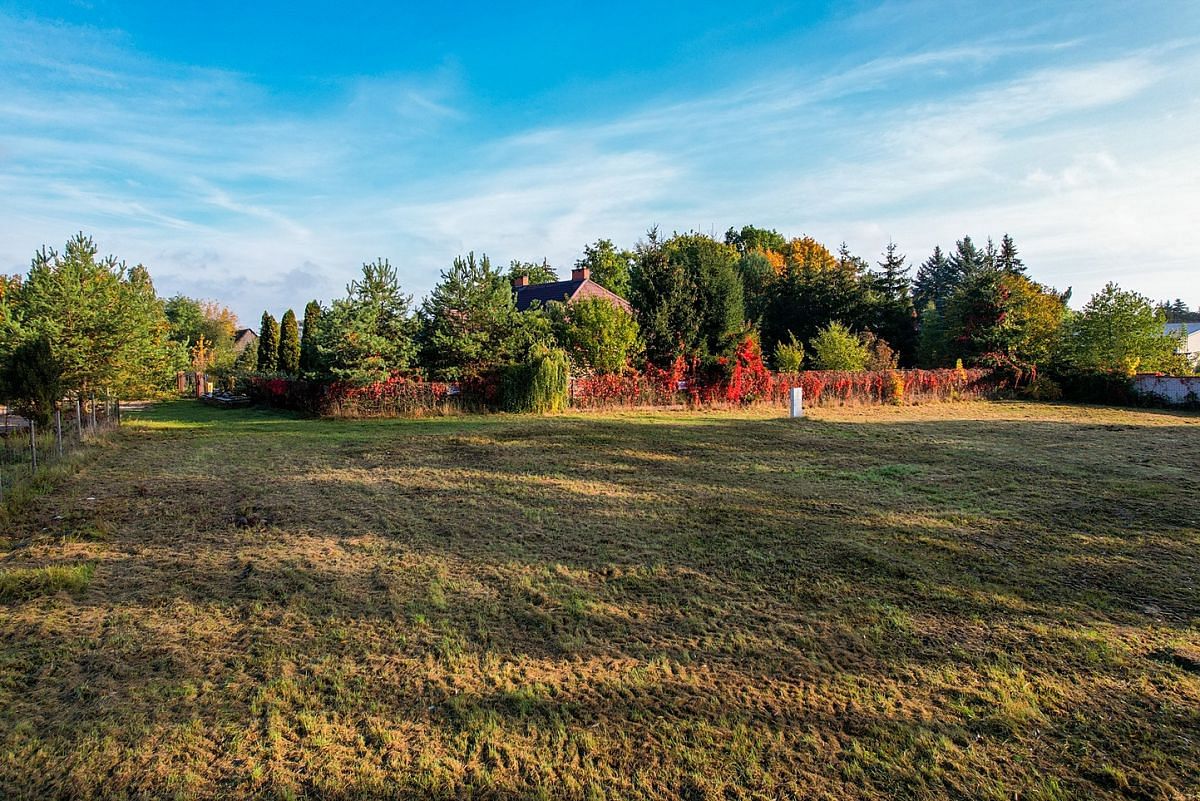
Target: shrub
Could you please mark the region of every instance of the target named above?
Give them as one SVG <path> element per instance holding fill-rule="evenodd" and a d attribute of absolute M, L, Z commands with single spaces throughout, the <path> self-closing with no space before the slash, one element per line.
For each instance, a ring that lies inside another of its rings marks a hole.
<path fill-rule="evenodd" d="M 879 371 L 895 370 L 898 365 L 898 355 L 888 343 L 873 332 L 863 332 L 859 337 L 868 354 L 865 369 Z"/>
<path fill-rule="evenodd" d="M 1057 401 L 1063 399 L 1063 388 L 1059 383 L 1046 376 L 1040 376 L 1032 381 L 1023 391 L 1022 395 L 1028 399 L 1042 401 Z"/>
<path fill-rule="evenodd" d="M 505 368 L 502 377 L 502 401 L 506 411 L 543 413 L 561 411 L 568 406 L 570 399 L 570 381 L 568 359 L 565 351 L 556 348 L 536 347 L 531 352 L 527 361 Z"/>
<path fill-rule="evenodd" d="M 816 369 L 828 371 L 860 371 L 866 368 L 870 354 L 860 338 L 851 332 L 848 327 L 837 321 L 832 321 L 816 335 L 810 343 L 813 350 Z"/>
<path fill-rule="evenodd" d="M 45 337 L 40 337 L 25 342 L 16 347 L 5 362 L 0 363 L 0 395 L 7 399 L 17 413 L 31 418 L 39 427 L 48 424 L 53 414 L 55 404 L 62 395 L 62 367 L 52 352 L 49 342 Z"/>
<path fill-rule="evenodd" d="M 569 353 L 573 363 L 586 371 L 599 374 L 619 373 L 625 369 L 638 347 L 638 326 L 633 316 L 623 308 L 603 298 L 585 298 L 571 304 L 551 303 L 548 309 L 558 343 Z"/>
<path fill-rule="evenodd" d="M 794 335 L 789 331 L 789 342 L 781 341 L 777 343 L 773 355 L 773 360 L 776 371 L 783 373 L 795 373 L 801 371 L 805 355 L 803 345 L 797 341 Z"/>
<path fill-rule="evenodd" d="M 733 360 L 733 364 L 726 391 L 726 399 L 735 403 L 748 403 L 762 399 L 769 393 L 772 380 L 772 376 L 763 363 L 760 346 L 756 336 L 748 333 L 738 345 Z"/>

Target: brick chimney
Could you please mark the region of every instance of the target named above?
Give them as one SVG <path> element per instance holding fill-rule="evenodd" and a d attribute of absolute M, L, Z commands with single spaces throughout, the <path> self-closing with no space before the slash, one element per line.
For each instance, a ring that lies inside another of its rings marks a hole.
<path fill-rule="evenodd" d="M 513 278 L 512 282 L 513 288 L 520 287 L 524 287 L 529 285 L 530 282 L 528 274 Z"/>
<path fill-rule="evenodd" d="M 584 267 L 577 267 L 572 270 L 572 281 L 582 281 L 590 279 L 590 268 Z"/>

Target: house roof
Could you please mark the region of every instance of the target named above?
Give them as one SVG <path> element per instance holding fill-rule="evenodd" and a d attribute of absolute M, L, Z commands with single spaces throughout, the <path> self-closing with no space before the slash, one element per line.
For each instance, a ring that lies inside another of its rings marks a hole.
<path fill-rule="evenodd" d="M 546 304 L 552 301 L 560 301 L 569 302 L 586 297 L 602 297 L 628 311 L 630 307 L 628 301 L 588 278 L 574 280 L 560 281 L 514 287 L 516 307 L 520 312 L 526 310 L 535 302 Z"/>
<path fill-rule="evenodd" d="M 1184 323 L 1169 323 L 1165 324 L 1166 331 L 1173 334 L 1182 331 L 1184 335 L 1189 337 L 1194 334 L 1200 332 L 1200 322 L 1190 322 Z"/>

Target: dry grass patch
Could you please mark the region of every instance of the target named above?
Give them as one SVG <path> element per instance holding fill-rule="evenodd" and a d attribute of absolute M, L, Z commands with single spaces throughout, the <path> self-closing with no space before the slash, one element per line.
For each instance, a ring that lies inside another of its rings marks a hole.
<path fill-rule="evenodd" d="M 179 402 L 140 415 L 95 459 L 53 493 L 31 502 L 2 541 L 0 580 L 97 565 L 90 585 L 0 595 L 0 797 L 356 798 L 1187 798 L 1200 783 L 1200 568 L 1195 476 L 1200 475 L 1200 417 L 1028 403 L 825 409 L 800 422 L 759 413 L 566 415 L 541 419 L 503 416 L 419 421 L 326 422 L 252 410 L 225 412 Z"/>

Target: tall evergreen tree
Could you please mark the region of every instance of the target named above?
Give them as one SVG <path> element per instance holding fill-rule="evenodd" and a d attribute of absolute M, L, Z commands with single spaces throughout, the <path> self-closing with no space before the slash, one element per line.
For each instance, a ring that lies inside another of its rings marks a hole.
<path fill-rule="evenodd" d="M 645 344 L 647 359 L 658 364 L 666 364 L 682 353 L 690 353 L 698 341 L 701 323 L 697 307 L 698 291 L 686 268 L 680 261 L 671 259 L 658 235 L 657 228 L 648 232 L 646 241 L 638 245 L 635 261 L 631 275 L 631 301 Z"/>
<path fill-rule="evenodd" d="M 940 246 L 936 246 L 930 257 L 919 266 L 913 289 L 915 305 L 924 312 L 925 308 L 931 303 L 940 310 L 961 279 L 961 275 L 955 265 L 943 252 Z"/>
<path fill-rule="evenodd" d="M 306 373 L 319 372 L 321 365 L 321 361 L 318 347 L 320 342 L 323 310 L 318 300 L 312 300 L 305 306 L 300 343 L 300 354 L 299 369 Z"/>
<path fill-rule="evenodd" d="M 955 252 L 950 256 L 949 260 L 957 275 L 959 281 L 972 276 L 984 267 L 984 254 L 979 251 L 969 236 L 964 236 L 962 240 L 957 240 Z"/>
<path fill-rule="evenodd" d="M 292 309 L 288 309 L 281 320 L 280 327 L 279 360 L 278 366 L 281 371 L 293 375 L 299 372 L 300 349 L 299 328 L 296 316 Z"/>
<path fill-rule="evenodd" d="M 258 343 L 258 352 L 257 363 L 258 369 L 264 372 L 273 372 L 278 369 L 279 361 L 279 348 L 280 332 L 279 325 L 273 316 L 265 310 L 261 319 Z"/>
<path fill-rule="evenodd" d="M 876 319 L 869 328 L 893 347 L 903 364 L 908 365 L 914 363 L 917 347 L 915 306 L 910 292 L 911 284 L 905 255 L 898 252 L 898 246 L 890 240 L 883 253 L 883 261 L 878 262 L 879 270 L 871 274 L 878 297 Z"/>
<path fill-rule="evenodd" d="M 998 268 L 1010 274 L 1025 274 L 1026 270 L 1024 263 L 1020 258 L 1014 242 L 1011 236 L 1005 232 L 1002 238 L 997 260 Z"/>

